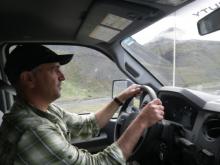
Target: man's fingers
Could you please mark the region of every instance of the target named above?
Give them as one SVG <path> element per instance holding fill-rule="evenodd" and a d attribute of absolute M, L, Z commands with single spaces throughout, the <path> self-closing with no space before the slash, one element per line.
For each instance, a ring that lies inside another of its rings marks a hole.
<path fill-rule="evenodd" d="M 162 116 L 164 116 L 164 111 L 162 110 L 158 110 L 158 113 Z"/>
<path fill-rule="evenodd" d="M 162 104 L 161 100 L 157 98 L 158 99 L 155 99 L 151 101 L 153 104 L 162 105 Z"/>

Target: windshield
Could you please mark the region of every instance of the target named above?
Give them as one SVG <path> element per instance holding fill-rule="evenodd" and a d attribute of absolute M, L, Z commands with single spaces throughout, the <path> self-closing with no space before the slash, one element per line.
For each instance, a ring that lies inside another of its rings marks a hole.
<path fill-rule="evenodd" d="M 163 84 L 166 86 L 174 86 L 185 87 L 216 94 L 220 94 L 220 41 L 220 30 L 204 36 L 199 36 L 197 25 L 198 20 L 220 7 L 220 0 L 198 0 L 171 14 L 139 32 L 129 37 L 122 41 L 122 46 L 148 70 Z"/>

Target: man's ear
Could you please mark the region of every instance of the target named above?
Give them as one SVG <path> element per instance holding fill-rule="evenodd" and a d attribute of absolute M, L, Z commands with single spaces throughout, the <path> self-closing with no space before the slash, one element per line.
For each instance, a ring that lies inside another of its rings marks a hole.
<path fill-rule="evenodd" d="M 25 72 L 22 72 L 20 76 L 20 80 L 27 86 L 30 88 L 33 88 L 35 85 L 34 81 L 35 82 L 34 74 L 33 76 L 32 72 L 28 71 L 23 71 Z"/>

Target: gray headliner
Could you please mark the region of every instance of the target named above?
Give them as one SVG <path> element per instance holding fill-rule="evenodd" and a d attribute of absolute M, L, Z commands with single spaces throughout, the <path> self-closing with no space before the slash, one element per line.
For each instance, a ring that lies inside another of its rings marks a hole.
<path fill-rule="evenodd" d="M 128 27 L 119 35 L 111 40 L 110 42 L 120 39 L 125 38 L 125 37 L 163 17 L 182 6 L 175 6 L 161 5 L 146 1 L 145 5 L 138 4 L 133 0 L 133 2 L 129 2 L 122 0 L 82 0 L 78 1 L 74 0 L 32 0 L 1 0 L 0 5 L 0 17 L 1 21 L 0 32 L 0 42 L 17 41 L 59 42 L 68 42 L 83 44 L 94 45 L 102 43 L 102 41 L 96 40 L 88 37 L 88 35 L 95 26 L 105 17 L 107 13 L 112 13 L 133 20 L 133 24 Z"/>

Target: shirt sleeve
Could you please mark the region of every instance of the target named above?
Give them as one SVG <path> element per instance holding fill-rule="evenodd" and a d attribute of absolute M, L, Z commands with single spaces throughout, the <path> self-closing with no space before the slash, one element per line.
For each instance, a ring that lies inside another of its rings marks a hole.
<path fill-rule="evenodd" d="M 15 164 L 43 164 L 72 165 L 70 164 L 79 165 L 108 165 L 127 164 L 123 156 L 122 152 L 116 143 L 114 143 L 101 152 L 93 155 L 86 150 L 82 149 L 78 149 L 78 148 L 70 144 L 56 129 L 49 125 L 39 126 L 37 129 L 32 129 L 25 132 L 21 138 L 18 144 L 17 152 L 17 156 L 15 160 Z"/>
<path fill-rule="evenodd" d="M 80 115 L 75 113 L 70 113 L 72 112 L 65 111 L 61 108 L 55 105 L 56 104 L 51 104 L 49 109 L 56 113 L 57 115 L 61 117 L 63 122 L 65 122 L 68 130 L 71 134 L 71 136 L 72 140 L 80 138 L 80 139 L 84 139 L 88 138 L 93 137 L 99 134 L 100 130 L 100 128 L 97 123 L 94 113 L 84 115 Z"/>
<path fill-rule="evenodd" d="M 95 116 L 95 114 L 93 113 L 85 115 L 80 115 L 64 111 L 63 114 L 63 120 L 65 121 L 69 131 L 70 131 L 72 139 L 79 138 L 83 139 L 93 137 L 99 134 L 100 130 L 100 128 L 97 123 Z"/>

